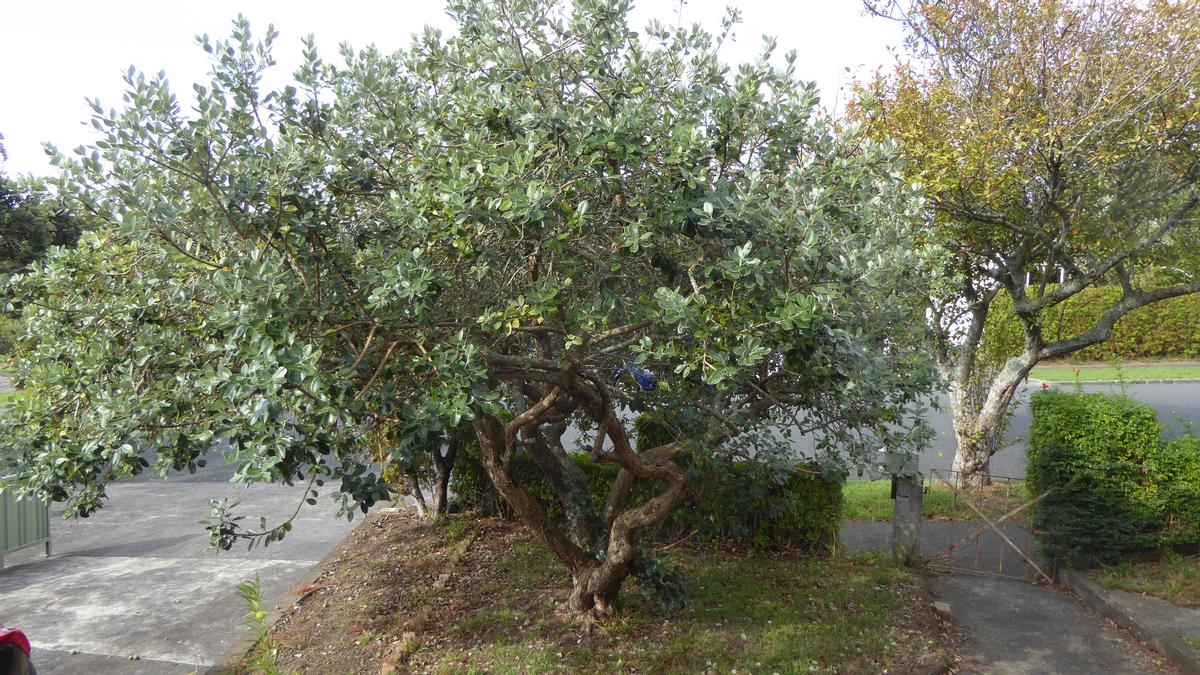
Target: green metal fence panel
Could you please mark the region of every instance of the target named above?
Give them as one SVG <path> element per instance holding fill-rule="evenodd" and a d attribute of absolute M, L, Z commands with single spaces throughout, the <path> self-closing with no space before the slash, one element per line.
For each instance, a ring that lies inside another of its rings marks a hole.
<path fill-rule="evenodd" d="M 18 498 L 9 490 L 0 490 L 0 568 L 4 567 L 4 555 L 27 547 L 42 544 L 46 545 L 46 554 L 50 554 L 50 522 L 48 505 L 44 501 L 28 498 Z"/>

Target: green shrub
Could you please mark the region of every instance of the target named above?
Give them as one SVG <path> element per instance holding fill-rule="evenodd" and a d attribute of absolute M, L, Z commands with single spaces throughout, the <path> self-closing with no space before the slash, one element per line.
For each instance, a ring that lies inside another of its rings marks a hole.
<path fill-rule="evenodd" d="M 1048 390 L 1034 394 L 1030 406 L 1034 421 L 1030 431 L 1029 452 L 1032 457 L 1040 446 L 1055 443 L 1064 444 L 1077 448 L 1092 462 L 1126 460 L 1141 464 L 1157 453 L 1160 441 L 1161 431 L 1156 412 L 1150 407 L 1123 396 L 1100 393 L 1080 394 Z"/>
<path fill-rule="evenodd" d="M 684 455 L 679 460 L 697 491 L 696 497 L 674 512 L 663 528 L 665 536 L 686 536 L 694 531 L 704 539 L 727 541 L 758 547 L 797 547 L 814 549 L 832 546 L 836 540 L 844 506 L 843 485 L 845 476 L 824 474 L 817 466 L 780 467 L 758 462 L 712 458 L 702 461 Z M 634 425 L 638 449 L 648 449 L 674 440 L 685 441 L 688 420 L 679 420 L 660 411 L 640 414 Z"/>
<path fill-rule="evenodd" d="M 1159 489 L 1158 498 L 1164 526 L 1162 536 L 1164 544 L 1176 548 L 1189 548 L 1200 546 L 1200 438 L 1189 436 L 1168 441 L 1154 465 L 1155 482 Z"/>
<path fill-rule="evenodd" d="M 20 319 L 9 314 L 0 313 L 0 360 L 7 360 L 24 331 Z"/>
<path fill-rule="evenodd" d="M 1153 546 L 1148 536 L 1157 521 L 1152 507 L 1129 500 L 1130 480 L 1136 473 L 1131 462 L 1109 462 L 1097 461 L 1074 447 L 1059 442 L 1040 446 L 1035 453 L 1031 445 L 1027 476 L 1033 491 L 1039 494 L 1049 488 L 1049 495 L 1037 505 L 1034 515 L 1034 528 L 1050 533 L 1043 541 L 1045 551 L 1053 561 L 1074 567 L 1088 567 L 1119 562 L 1135 551 Z"/>
<path fill-rule="evenodd" d="M 775 470 L 755 462 L 706 462 L 703 466 L 685 456 L 681 459 L 696 490 L 696 497 L 674 511 L 656 533 L 661 539 L 694 535 L 702 539 L 722 541 L 754 547 L 825 548 L 834 543 L 841 518 L 843 477 L 825 475 L 810 467 L 798 467 L 793 470 Z M 450 487 L 459 506 L 510 517 L 509 508 L 493 488 L 480 459 L 478 448 L 472 444 L 458 455 Z M 509 468 L 514 479 L 542 502 L 551 518 L 562 519 L 564 512 L 551 486 L 526 453 L 515 455 Z M 595 514 L 601 513 L 619 468 L 614 464 L 594 462 L 584 455 L 572 455 L 572 460 L 584 470 Z M 635 504 L 652 496 L 658 486 L 643 482 L 638 485 L 633 498 Z"/>
<path fill-rule="evenodd" d="M 513 517 L 511 511 L 492 485 L 491 481 L 482 463 L 480 451 L 477 441 L 466 443 L 459 449 L 451 475 L 449 487 L 452 504 L 455 508 L 466 510 L 475 510 L 491 516 Z"/>
<path fill-rule="evenodd" d="M 1106 361 L 1114 357 L 1125 359 L 1200 358 L 1200 324 L 1195 320 L 1200 314 L 1200 295 L 1188 295 L 1151 304 L 1130 313 L 1117 322 L 1112 338 L 1108 341 L 1071 354 L 1072 361 Z M 1104 311 L 1120 299 L 1121 288 L 1104 286 L 1090 288 L 1043 313 L 1043 332 L 1047 340 L 1056 340 L 1077 335 L 1092 326 Z M 1023 345 L 1022 329 L 1013 311 L 1011 299 L 1005 294 L 998 294 L 988 315 L 980 354 L 996 364 L 1021 352 Z"/>
<path fill-rule="evenodd" d="M 1044 544 L 1052 559 L 1075 567 L 1119 562 L 1134 552 L 1200 546 L 1200 439 L 1189 438 L 1163 443 L 1160 439 L 1162 430 L 1153 409 L 1125 397 L 1106 394 L 1077 394 L 1048 391 L 1036 393 L 1031 402 L 1032 422 L 1028 452 L 1027 476 L 1032 494 L 1050 493 L 1036 508 L 1034 526 L 1051 534 Z"/>
<path fill-rule="evenodd" d="M 673 536 L 684 536 L 694 530 L 703 539 L 732 542 L 759 548 L 790 547 L 816 549 L 830 548 L 836 541 L 843 511 L 843 476 L 825 474 L 816 466 L 803 465 L 781 469 L 750 461 L 728 461 L 717 459 L 692 468 L 698 495 L 675 511 L 668 521 L 667 528 Z"/>
<path fill-rule="evenodd" d="M 666 444 L 672 441 L 685 441 L 686 437 L 680 424 L 674 419 L 660 411 L 650 411 L 640 414 L 634 421 L 634 440 L 637 450 L 642 451 Z"/>

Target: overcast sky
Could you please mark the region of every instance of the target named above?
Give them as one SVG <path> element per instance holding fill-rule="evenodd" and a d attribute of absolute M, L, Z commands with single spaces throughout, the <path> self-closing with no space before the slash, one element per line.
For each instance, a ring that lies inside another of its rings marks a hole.
<path fill-rule="evenodd" d="M 388 50 L 407 46 L 412 33 L 429 24 L 450 29 L 441 0 L 395 0 L 391 1 L 331 0 L 62 0 L 8 1 L 0 9 L 0 60 L 5 70 L 0 96 L 0 129 L 9 158 L 0 168 L 10 176 L 51 172 L 42 144 L 49 141 L 64 150 L 94 141 L 85 98 L 99 98 L 105 107 L 119 107 L 124 86 L 120 74 L 131 65 L 152 74 L 164 69 L 174 89 L 184 102 L 193 82 L 204 80 L 210 64 L 208 55 L 193 43 L 195 34 L 227 37 L 232 19 L 243 12 L 259 35 L 270 22 L 281 32 L 274 52 L 282 74 L 290 73 L 300 61 L 300 38 L 312 32 L 326 61 L 338 62 L 337 44 L 345 39 L 358 48 L 372 43 Z M 846 93 L 839 93 L 853 73 L 865 73 L 892 61 L 888 48 L 899 44 L 899 30 L 889 22 L 863 15 L 861 0 L 684 0 L 682 20 L 716 29 L 727 5 L 740 7 L 743 17 L 734 42 L 721 50 L 725 59 L 733 63 L 752 59 L 760 50 L 764 33 L 779 38 L 778 56 L 796 49 L 800 76 L 818 82 L 825 106 L 842 108 Z M 639 0 L 631 23 L 639 28 L 652 18 L 676 25 L 680 11 L 679 0 Z"/>

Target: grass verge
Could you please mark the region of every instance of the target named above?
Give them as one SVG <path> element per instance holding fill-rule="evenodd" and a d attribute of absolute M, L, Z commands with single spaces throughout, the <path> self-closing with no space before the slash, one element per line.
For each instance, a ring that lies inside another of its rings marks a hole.
<path fill-rule="evenodd" d="M 981 488 L 972 488 L 956 496 L 954 490 L 940 483 L 928 484 L 922 502 L 923 511 L 926 517 L 935 519 L 967 521 L 978 520 L 979 516 L 963 502 L 967 498 L 989 517 L 997 517 L 1019 506 L 1030 498 L 1024 481 L 998 481 L 992 485 Z M 891 485 L 889 480 L 860 480 L 847 482 L 843 488 L 844 506 L 843 518 L 847 521 L 890 521 L 893 516 L 893 504 L 890 494 Z"/>
<path fill-rule="evenodd" d="M 954 665 L 950 628 L 938 619 L 922 586 L 904 570 L 879 557 L 807 555 L 795 552 L 759 553 L 675 545 L 663 554 L 686 574 L 689 590 L 685 609 L 667 609 L 649 600 L 635 581 L 624 588 L 620 615 L 585 636 L 580 625 L 557 610 L 568 591 L 567 574 L 520 525 L 495 519 L 453 518 L 448 525 L 431 525 L 406 516 L 388 516 L 355 530 L 316 582 L 273 628 L 269 637 L 279 648 L 278 672 L 420 672 L 424 673 L 635 672 L 932 672 Z"/>
<path fill-rule="evenodd" d="M 1160 561 L 1129 562 L 1103 568 L 1095 573 L 1097 579 L 1104 587 L 1150 595 L 1167 600 L 1177 605 L 1187 607 L 1200 607 L 1200 554 L 1185 556 L 1167 552 Z"/>
<path fill-rule="evenodd" d="M 1114 367 L 1110 366 L 1078 367 L 1054 367 L 1036 368 L 1030 373 L 1031 378 L 1052 382 L 1084 382 L 1107 381 L 1178 380 L 1200 380 L 1200 366 L 1189 365 L 1185 366 L 1163 365 L 1165 366 L 1136 366 Z"/>

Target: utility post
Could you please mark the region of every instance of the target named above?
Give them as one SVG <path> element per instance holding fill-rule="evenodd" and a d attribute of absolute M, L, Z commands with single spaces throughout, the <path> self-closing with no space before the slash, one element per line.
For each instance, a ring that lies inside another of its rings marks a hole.
<path fill-rule="evenodd" d="M 891 476 L 892 483 L 891 494 L 894 503 L 891 544 L 892 554 L 895 559 L 911 566 L 917 563 L 920 553 L 920 531 L 922 520 L 923 483 L 917 456 L 885 450 L 884 471 Z"/>

